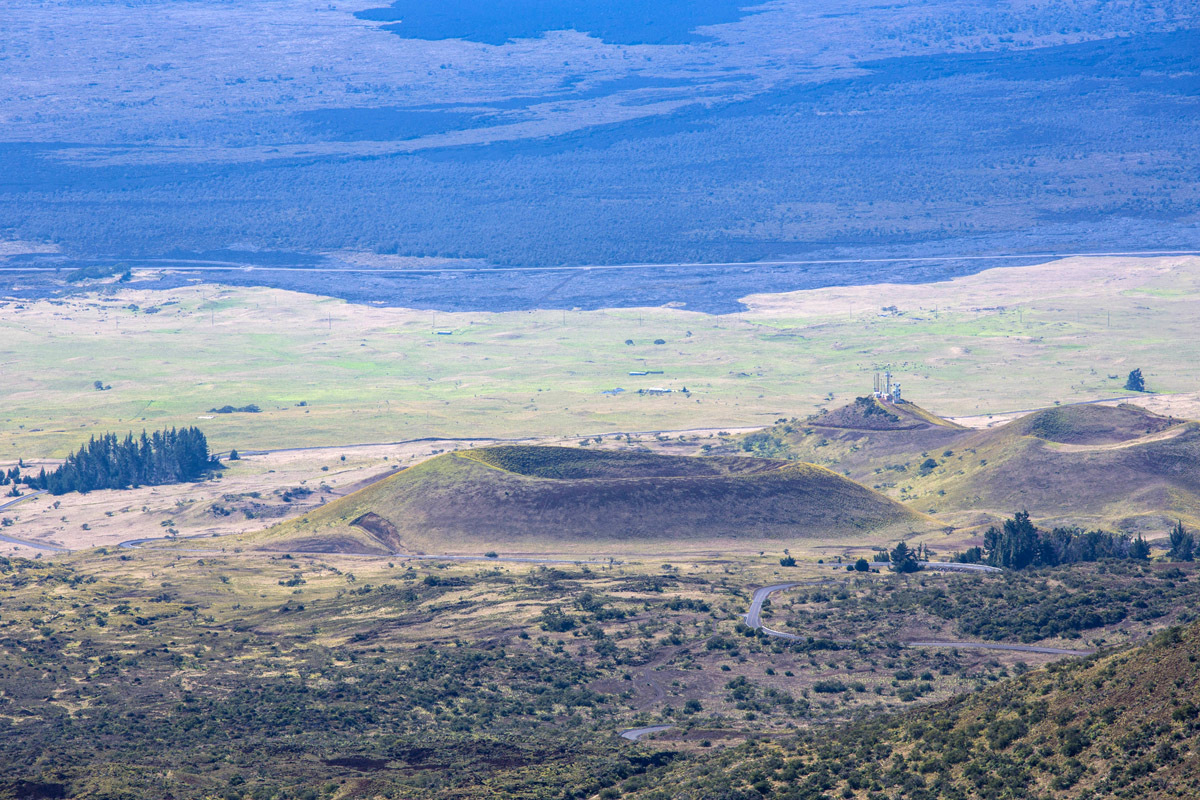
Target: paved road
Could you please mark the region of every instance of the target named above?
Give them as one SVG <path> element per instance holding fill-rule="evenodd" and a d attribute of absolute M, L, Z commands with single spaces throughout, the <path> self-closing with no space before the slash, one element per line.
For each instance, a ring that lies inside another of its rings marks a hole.
<path fill-rule="evenodd" d="M 450 442 L 526 443 L 547 441 L 545 437 L 503 438 L 493 437 L 424 437 L 408 440 L 381 442 L 373 442 L 338 445 L 323 445 L 239 451 L 241 457 L 313 450 L 333 450 L 427 443 Z M 571 439 L 597 437 L 662 435 L 699 433 L 716 430 L 720 430 L 735 433 L 759 431 L 765 426 L 715 427 L 684 429 L 670 429 L 635 431 L 608 431 L 588 433 L 552 438 Z M 222 452 L 213 454 L 227 459 L 229 452 Z"/>
<path fill-rule="evenodd" d="M 395 552 L 386 554 L 376 553 L 333 552 L 323 551 L 294 551 L 247 550 L 240 553 L 219 549 L 198 549 L 170 548 L 168 552 L 203 553 L 217 555 L 283 555 L 340 556 L 445 561 L 469 561 L 575 565 L 586 564 L 606 565 L 624 563 L 615 559 L 556 559 L 531 557 L 505 556 L 491 557 L 483 555 L 442 555 L 414 554 Z M 153 537 L 127 540 L 119 543 L 118 547 L 128 549 L 139 549 L 158 542 L 178 542 L 182 539 L 178 537 Z M 194 537 L 183 537 L 183 540 L 194 538 L 208 540 L 214 538 L 207 534 Z M 228 536 L 236 536 L 240 534 L 224 534 Z"/>
<path fill-rule="evenodd" d="M 1197 250 L 1155 250 L 1122 252 L 1054 252 L 944 256 L 755 261 L 751 262 L 680 262 L 620 264 L 616 265 L 518 266 L 498 267 L 476 266 L 424 267 L 335 267 L 313 266 L 272 266 L 239 262 L 163 259 L 91 259 L 96 262 L 127 263 L 134 269 L 144 270 L 217 271 L 256 271 L 271 272 L 401 274 L 439 274 L 460 272 L 515 273 L 688 268 L 722 268 L 741 269 L 757 267 L 808 266 L 850 264 L 931 263 L 954 261 L 998 261 L 1020 259 L 1058 259 L 1074 257 L 1123 257 L 1200 255 Z M 0 272 L 58 272 L 60 267 L 31 267 L 0 267 Z"/>
<path fill-rule="evenodd" d="M 991 573 L 999 573 L 1003 571 L 1001 568 L 980 564 L 971 564 L 951 562 L 939 562 L 921 561 L 921 565 L 926 569 L 933 571 L 960 572 Z"/>
<path fill-rule="evenodd" d="M 909 641 L 900 643 L 906 647 L 939 648 L 965 648 L 1035 653 L 1057 655 L 1085 656 L 1094 653 L 1093 649 L 1080 650 L 997 643 L 985 643 L 950 641 Z"/>
<path fill-rule="evenodd" d="M 71 552 L 68 548 L 36 541 L 23 539 L 0 534 L 0 541 L 32 548 L 45 551 L 64 553 Z"/>
<path fill-rule="evenodd" d="M 632 741 L 637 741 L 643 736 L 671 729 L 674 726 L 668 725 L 659 725 L 625 730 L 619 732 L 620 737 Z"/>
<path fill-rule="evenodd" d="M 800 582 L 791 582 L 767 586 L 756 590 L 753 594 L 750 607 L 744 618 L 746 625 L 754 629 L 763 628 L 760 617 L 763 604 L 770 594 L 804 585 Z M 786 638 L 798 638 L 787 633 Z"/>
<path fill-rule="evenodd" d="M 979 649 L 1034 653 L 1056 655 L 1084 656 L 1092 654 L 1094 650 L 1076 650 L 1028 645 L 963 641 L 901 641 L 897 643 L 905 647 Z M 763 604 L 772 593 L 789 589 L 804 584 L 798 583 L 785 583 L 762 587 L 754 592 L 749 610 L 744 616 L 745 623 L 753 629 L 760 630 L 768 636 L 790 640 L 807 640 L 807 636 L 775 630 L 764 626 L 761 621 L 761 612 Z M 838 644 L 853 644 L 855 640 L 835 639 Z M 875 644 L 887 644 L 876 639 Z"/>
<path fill-rule="evenodd" d="M 0 541 L 50 552 L 70 552 L 68 548 L 36 541 L 0 534 Z M 38 490 L 0 504 L 1 511 L 33 497 L 46 493 L 46 490 Z"/>
<path fill-rule="evenodd" d="M 39 490 L 21 496 L 3 503 L 0 503 L 0 510 L 2 510 L 36 496 L 46 493 L 46 490 Z"/>
<path fill-rule="evenodd" d="M 1068 406 L 1076 406 L 1096 404 L 1118 401 L 1136 401 L 1140 395 L 1148 397 L 1161 396 L 1167 397 L 1178 394 L 1191 394 L 1191 392 L 1162 393 L 1149 391 L 1138 394 L 1127 394 L 1120 396 L 1083 401 L 1066 404 Z M 990 416 L 1004 416 L 1012 414 L 1027 414 L 1047 410 L 1046 407 L 994 412 Z M 959 418 L 976 418 L 985 415 L 965 415 Z"/>

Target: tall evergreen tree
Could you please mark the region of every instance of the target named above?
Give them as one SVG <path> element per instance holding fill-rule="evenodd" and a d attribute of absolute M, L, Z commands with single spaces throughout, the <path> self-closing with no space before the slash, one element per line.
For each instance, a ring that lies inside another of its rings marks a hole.
<path fill-rule="evenodd" d="M 137 441 L 130 432 L 122 441 L 113 433 L 93 438 L 76 453 L 68 457 L 63 465 L 48 474 L 44 469 L 38 477 L 29 479 L 30 484 L 56 494 L 71 492 L 86 492 L 98 489 L 120 489 L 144 485 L 160 485 L 198 479 L 212 467 L 206 437 L 198 428 L 190 428 L 156 431 L 150 436 L 144 430 Z"/>
<path fill-rule="evenodd" d="M 1195 536 L 1183 527 L 1181 519 L 1176 523 L 1169 535 L 1170 549 L 1167 555 L 1171 560 L 1189 562 L 1194 560 L 1195 544 Z"/>
<path fill-rule="evenodd" d="M 1129 549 L 1129 558 L 1139 560 L 1145 560 L 1149 558 L 1150 552 L 1150 547 L 1140 533 L 1131 543 Z"/>
<path fill-rule="evenodd" d="M 991 565 L 1011 569 L 1020 569 L 1030 566 L 1051 566 L 1113 558 L 1118 559 L 1129 558 L 1144 559 L 1149 556 L 1149 546 L 1140 535 L 1135 539 L 1126 534 L 1095 530 L 1086 532 L 1076 527 L 1060 527 L 1046 532 L 1035 527 L 1026 512 L 1019 512 L 998 528 L 994 526 L 985 532 L 982 550 L 983 561 Z"/>
<path fill-rule="evenodd" d="M 891 551 L 890 557 L 891 561 L 891 569 L 896 572 L 903 573 L 910 573 L 918 571 L 922 568 L 915 552 L 907 546 L 906 542 L 902 541 Z"/>

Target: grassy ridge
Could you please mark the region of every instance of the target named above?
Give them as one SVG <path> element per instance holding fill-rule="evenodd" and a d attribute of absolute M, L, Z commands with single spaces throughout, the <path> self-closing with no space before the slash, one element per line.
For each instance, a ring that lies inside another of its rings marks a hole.
<path fill-rule="evenodd" d="M 1116 407 L 1093 405 L 1052 408 L 1021 418 L 1006 426 L 1007 431 L 1026 434 L 1048 441 L 1066 444 L 1095 445 L 1120 443 L 1163 431 L 1180 423 L 1180 420 L 1151 413 L 1133 404 L 1123 404 Z"/>
<path fill-rule="evenodd" d="M 455 453 L 456 457 L 488 465 L 509 473 L 526 477 L 562 480 L 593 479 L 619 479 L 689 477 L 730 477 L 736 475 L 759 475 L 796 466 L 777 461 L 734 458 L 668 458 L 648 452 L 599 451 L 576 448 L 536 446 L 499 446 Z"/>
<path fill-rule="evenodd" d="M 1033 413 L 994 428 L 980 430 L 929 425 L 913 428 L 873 428 L 875 415 L 863 417 L 866 426 L 852 429 L 853 419 L 860 415 L 856 406 L 812 418 L 808 427 L 788 422 L 754 435 L 756 443 L 768 438 L 778 455 L 818 462 L 905 503 L 909 508 L 932 514 L 951 523 L 972 527 L 1023 509 L 1050 524 L 1072 524 L 1143 531 L 1150 538 L 1163 535 L 1177 518 L 1192 526 L 1200 524 L 1200 425 L 1155 414 L 1127 403 L 1117 407 L 1089 405 L 1064 406 Z M 829 418 L 846 424 L 826 427 Z"/>
<path fill-rule="evenodd" d="M 928 528 L 929 521 L 870 490 L 817 465 L 764 459 L 681 457 L 549 447 L 494 447 L 436 457 L 361 491 L 246 540 L 273 548 L 296 548 L 299 540 L 309 547 L 323 538 L 363 537 L 351 523 L 363 514 L 375 513 L 392 523 L 407 546 L 441 553 L 463 548 L 474 553 L 495 547 L 587 546 L 620 541 L 622 548 L 661 547 L 668 543 L 743 542 L 754 548 L 754 541 L 875 536 Z"/>

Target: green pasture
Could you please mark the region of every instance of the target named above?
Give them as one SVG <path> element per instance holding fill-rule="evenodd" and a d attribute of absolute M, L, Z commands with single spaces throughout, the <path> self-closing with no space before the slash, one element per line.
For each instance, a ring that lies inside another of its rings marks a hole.
<path fill-rule="evenodd" d="M 1039 299 L 1033 284 L 1027 302 L 980 310 L 941 311 L 954 301 L 955 284 L 930 284 L 926 305 L 886 316 L 860 304 L 854 313 L 755 311 L 721 317 L 669 308 L 452 314 L 357 306 L 326 298 L 263 289 L 198 286 L 158 293 L 122 292 L 67 301 L 0 304 L 1 459 L 63 456 L 93 433 L 196 424 L 208 433 L 214 449 L 259 449 L 444 437 L 581 436 L 607 432 L 755 426 L 846 402 L 871 389 L 871 372 L 890 363 L 907 396 L 942 416 L 985 414 L 1122 395 L 1127 371 L 1142 367 L 1150 388 L 1160 392 L 1194 391 L 1191 369 L 1200 357 L 1200 309 L 1190 272 L 1180 270 L 1176 286 L 1150 285 L 1144 290 Z M 207 415 L 210 408 L 251 404 L 261 407 L 261 414 Z M 678 390 L 663 396 L 639 395 L 636 390 L 654 386 Z M 663 373 L 630 377 L 631 370 Z M 97 392 L 96 379 L 113 388 Z"/>

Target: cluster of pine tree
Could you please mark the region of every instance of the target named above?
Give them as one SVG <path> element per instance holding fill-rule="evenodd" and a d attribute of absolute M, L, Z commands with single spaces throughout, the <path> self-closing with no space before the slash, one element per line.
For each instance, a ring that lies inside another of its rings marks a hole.
<path fill-rule="evenodd" d="M 1084 532 L 1081 528 L 1061 527 L 1048 531 L 1039 530 L 1032 522 L 1027 512 L 1021 511 L 998 528 L 993 526 L 985 532 L 983 548 L 972 547 L 956 559 L 969 563 L 983 563 L 1009 569 L 1020 569 L 1031 566 L 1050 566 L 1107 559 L 1147 559 L 1151 550 L 1143 537 L 1097 530 Z"/>
<path fill-rule="evenodd" d="M 160 485 L 195 480 L 213 467 L 206 438 L 198 428 L 190 427 L 177 430 L 157 431 L 149 435 L 144 431 L 136 440 L 131 432 L 122 442 L 114 433 L 93 438 L 76 453 L 68 457 L 63 465 L 48 474 L 44 469 L 37 477 L 28 479 L 29 485 L 59 495 L 74 491 L 83 492 L 99 489 L 121 489 L 144 485 Z"/>
<path fill-rule="evenodd" d="M 6 471 L 0 470 L 0 486 L 18 483 L 22 481 L 19 467 L 14 467 Z"/>

